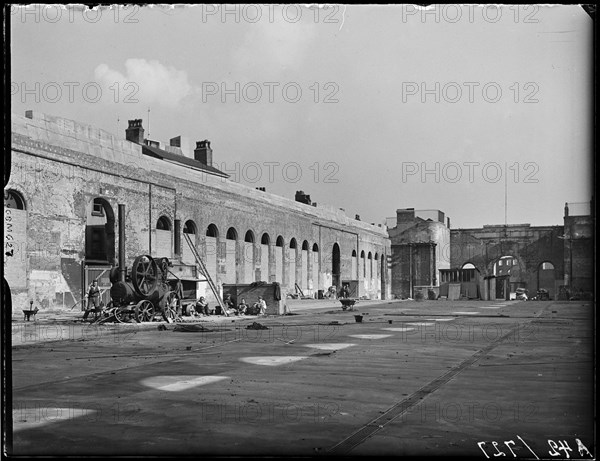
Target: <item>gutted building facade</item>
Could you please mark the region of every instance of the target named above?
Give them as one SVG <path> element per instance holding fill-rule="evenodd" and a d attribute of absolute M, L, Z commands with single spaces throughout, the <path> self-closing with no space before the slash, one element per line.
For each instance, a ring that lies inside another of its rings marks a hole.
<path fill-rule="evenodd" d="M 391 298 L 390 242 L 385 228 L 349 218 L 339 209 L 288 199 L 237 183 L 213 166 L 213 152 L 209 140 L 197 141 L 193 154 L 181 150 L 181 137 L 175 137 L 165 146 L 145 138 L 141 120 L 130 120 L 124 139 L 88 125 L 27 110 L 26 116 L 12 115 L 12 171 L 5 193 L 5 277 L 9 284 L 16 309 L 26 306 L 32 300 L 43 308 L 68 309 L 81 300 L 90 281 L 98 277 L 101 289 L 110 288 L 109 271 L 118 261 L 119 238 L 117 213 L 118 205 L 125 205 L 125 262 L 130 267 L 136 256 L 144 254 L 172 259 L 172 275 L 185 282 L 187 291 L 212 296 L 199 276 L 192 251 L 184 234 L 189 237 L 218 287 L 226 283 L 279 282 L 283 294 L 301 292 L 306 296 L 316 296 L 318 291 L 341 285 L 342 280 L 357 280 L 360 296 L 376 299 Z"/>
<path fill-rule="evenodd" d="M 549 226 L 533 226 L 529 224 L 485 225 L 480 228 L 450 229 L 450 220 L 439 210 L 416 211 L 411 208 L 397 210 L 397 217 L 387 219 L 392 249 L 392 294 L 399 298 L 412 298 L 419 290 L 426 296 L 431 289 L 438 296 L 448 296 L 450 284 L 457 288 L 453 295 L 464 298 L 493 300 L 514 298 L 518 288 L 527 289 L 530 297 L 535 296 L 539 290 L 547 290 L 550 299 L 591 298 L 594 288 L 594 219 L 593 202 L 565 204 L 563 225 Z"/>
<path fill-rule="evenodd" d="M 486 225 L 481 228 L 471 229 L 451 229 L 451 267 L 457 269 L 469 267 L 476 271 L 481 296 L 485 299 L 508 299 L 516 293 L 517 288 L 526 288 L 529 292 L 529 296 L 535 296 L 539 289 L 547 290 L 551 299 L 568 298 L 576 295 L 589 298 L 593 292 L 594 253 L 593 230 L 593 202 L 572 204 L 571 213 L 569 204 L 565 204 L 563 225 L 551 226 L 532 226 L 528 224 L 498 225 Z"/>
<path fill-rule="evenodd" d="M 450 241 L 449 222 L 444 213 L 438 210 L 426 210 L 416 211 L 412 208 L 396 210 L 396 219 L 388 219 L 389 231 L 392 248 L 392 293 L 398 298 L 413 298 L 417 291 L 424 291 L 426 295 L 429 287 L 439 287 L 441 271 L 450 267 Z"/>

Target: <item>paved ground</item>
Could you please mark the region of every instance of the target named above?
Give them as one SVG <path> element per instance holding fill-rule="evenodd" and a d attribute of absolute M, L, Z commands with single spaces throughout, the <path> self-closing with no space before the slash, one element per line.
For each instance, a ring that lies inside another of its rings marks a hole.
<path fill-rule="evenodd" d="M 12 377 L 13 420 L 12 453 L 20 455 L 165 454 L 272 455 L 407 455 L 495 457 L 500 450 L 509 458 L 590 458 L 594 454 L 593 309 L 591 303 L 449 301 L 359 303 L 355 311 L 343 312 L 337 303 L 298 303 L 290 309 L 295 315 L 261 318 L 214 318 L 200 323 L 212 332 L 177 332 L 171 323 L 161 332 L 156 324 L 136 325 L 84 326 L 65 319 L 57 321 L 13 322 Z M 247 330 L 254 321 L 267 326 L 269 330 Z M 360 324 L 354 316 L 364 314 Z"/>

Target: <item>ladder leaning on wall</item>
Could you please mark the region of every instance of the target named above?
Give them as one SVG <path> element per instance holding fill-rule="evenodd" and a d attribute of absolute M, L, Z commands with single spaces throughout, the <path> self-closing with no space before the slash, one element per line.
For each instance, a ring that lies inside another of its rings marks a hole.
<path fill-rule="evenodd" d="M 220 296 L 219 291 L 217 287 L 211 277 L 203 261 L 193 243 L 190 237 L 187 233 L 183 233 L 183 235 L 190 248 L 202 275 L 204 276 L 210 287 L 221 308 L 221 310 L 225 316 L 229 315 L 223 301 Z"/>

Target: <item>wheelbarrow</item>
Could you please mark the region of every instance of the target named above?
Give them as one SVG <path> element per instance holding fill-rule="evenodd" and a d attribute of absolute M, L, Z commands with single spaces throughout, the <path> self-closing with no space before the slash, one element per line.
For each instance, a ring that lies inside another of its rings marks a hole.
<path fill-rule="evenodd" d="M 24 321 L 30 321 L 30 317 L 33 316 L 35 322 L 36 318 L 36 315 L 39 310 L 38 307 L 33 308 L 33 301 L 30 301 L 30 309 L 22 309 L 22 310 L 24 314 Z"/>
<path fill-rule="evenodd" d="M 344 311 L 349 308 L 350 308 L 351 311 L 353 307 L 356 304 L 357 300 L 353 298 L 340 298 L 339 301 L 341 302 L 342 306 L 342 310 L 344 310 Z"/>

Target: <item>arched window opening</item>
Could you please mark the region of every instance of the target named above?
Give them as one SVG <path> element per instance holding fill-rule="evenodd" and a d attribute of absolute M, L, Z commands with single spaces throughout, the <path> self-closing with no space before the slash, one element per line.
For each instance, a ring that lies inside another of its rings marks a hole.
<path fill-rule="evenodd" d="M 196 234 L 197 232 L 197 228 L 194 222 L 190 220 L 189 220 L 185 222 L 183 229 L 183 233 L 190 234 Z"/>
<path fill-rule="evenodd" d="M 156 227 L 157 230 L 161 230 L 170 231 L 171 229 L 171 224 L 168 218 L 164 216 L 162 216 L 158 219 Z"/>
<path fill-rule="evenodd" d="M 236 229 L 232 227 L 230 228 L 229 228 L 226 234 L 226 239 L 229 240 L 237 240 L 238 238 L 237 231 L 235 230 Z"/>
<path fill-rule="evenodd" d="M 217 238 L 218 236 L 218 229 L 215 224 L 210 224 L 207 229 L 206 232 L 206 236 L 209 237 Z"/>
<path fill-rule="evenodd" d="M 25 202 L 22 196 L 19 192 L 10 189 L 5 191 L 4 196 L 4 207 L 13 209 L 26 210 Z"/>

